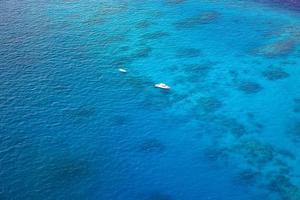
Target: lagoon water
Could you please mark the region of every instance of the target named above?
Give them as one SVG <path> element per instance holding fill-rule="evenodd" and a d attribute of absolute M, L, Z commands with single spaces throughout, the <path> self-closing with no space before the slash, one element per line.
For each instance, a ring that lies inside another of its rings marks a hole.
<path fill-rule="evenodd" d="M 67 199 L 114 200 L 300 200 L 300 194 L 300 54 L 300 16 L 297 2 L 287 1 L 189 0 L 140 1 L 136 0 L 66 0 L 62 1 L 2 0 L 0 4 L 0 200 Z M 153 85 L 161 82 L 170 85 L 172 89 L 168 91 L 156 89 Z M 125 68 L 128 73 L 119 73 L 118 68 Z"/>

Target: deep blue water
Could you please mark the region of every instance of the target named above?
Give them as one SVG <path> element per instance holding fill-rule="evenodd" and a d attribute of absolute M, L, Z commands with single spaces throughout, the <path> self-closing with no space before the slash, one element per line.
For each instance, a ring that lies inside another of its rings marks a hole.
<path fill-rule="evenodd" d="M 230 0 L 226 1 L 168 0 L 154 1 L 124 0 L 104 1 L 88 0 L 41 1 L 27 0 L 0 0 L 0 200 L 52 199 L 136 200 L 300 200 L 300 148 L 300 18 L 297 1 L 283 4 L 278 1 L 246 1 Z M 153 88 L 154 83 L 164 82 L 173 87 L 169 92 Z M 117 68 L 126 68 L 129 73 L 121 74 Z"/>

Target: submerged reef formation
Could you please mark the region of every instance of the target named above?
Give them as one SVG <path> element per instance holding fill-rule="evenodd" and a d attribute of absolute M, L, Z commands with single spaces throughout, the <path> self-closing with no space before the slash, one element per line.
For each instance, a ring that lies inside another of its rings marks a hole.
<path fill-rule="evenodd" d="M 180 4 L 186 2 L 186 0 L 165 0 L 167 4 L 173 4 L 171 5 L 176 4 Z"/>
<path fill-rule="evenodd" d="M 195 16 L 179 21 L 174 24 L 177 29 L 180 29 L 193 28 L 199 25 L 208 24 L 216 21 L 220 15 L 221 14 L 215 11 L 205 11 L 207 12 L 203 12 Z"/>
<path fill-rule="evenodd" d="M 287 200 L 299 200 L 300 198 L 300 189 L 294 184 L 291 181 L 287 176 L 283 175 L 276 175 L 272 177 L 271 177 L 268 183 L 268 189 L 273 192 L 277 193 L 282 199 Z"/>
<path fill-rule="evenodd" d="M 91 25 L 102 25 L 107 22 L 106 19 L 105 19 L 101 16 L 95 15 L 97 16 L 94 16 L 90 18 L 83 22 L 86 24 L 90 26 Z"/>
<path fill-rule="evenodd" d="M 198 63 L 186 64 L 184 64 L 180 66 L 174 66 L 170 69 L 173 71 L 179 72 L 183 72 L 183 74 L 179 75 L 175 78 L 175 82 L 178 83 L 204 83 L 204 81 L 212 70 L 214 69 L 214 67 L 217 63 L 209 61 L 205 61 L 205 60 Z M 201 87 L 202 84 L 197 84 L 197 87 Z"/>
<path fill-rule="evenodd" d="M 84 176 L 90 175 L 89 174 L 90 170 L 88 164 L 87 166 L 87 162 L 80 160 L 74 160 L 70 159 L 72 160 L 64 160 L 55 164 L 52 169 L 51 176 L 58 181 L 58 180 L 65 181 L 69 181 L 73 180 L 77 178 L 81 178 Z"/>
<path fill-rule="evenodd" d="M 110 44 L 108 45 L 110 45 L 114 43 L 120 43 L 125 41 L 126 40 L 126 36 L 123 34 L 117 34 L 115 35 L 103 35 L 102 39 L 101 37 L 101 43 L 104 45 Z"/>
<path fill-rule="evenodd" d="M 289 131 L 290 134 L 292 138 L 295 142 L 300 142 L 300 120 L 295 120 L 295 121 L 292 126 L 292 127 Z"/>
<path fill-rule="evenodd" d="M 170 108 L 177 102 L 183 99 L 182 98 L 180 95 L 177 95 L 167 90 L 158 90 L 154 88 L 153 87 L 152 91 L 146 91 L 148 92 L 146 95 L 142 96 L 141 101 L 144 108 L 157 110 L 161 110 L 165 109 Z"/>
<path fill-rule="evenodd" d="M 228 153 L 228 149 L 214 146 L 210 146 L 212 147 L 208 147 L 203 150 L 203 155 L 205 159 L 206 160 L 210 162 L 210 163 L 214 165 L 218 165 L 221 164 L 223 166 L 226 162 L 229 157 Z"/>
<path fill-rule="evenodd" d="M 169 194 L 157 191 L 158 192 L 152 192 L 148 194 L 146 194 L 144 198 L 141 199 L 148 200 L 171 200 L 173 199 L 172 196 L 169 195 Z"/>
<path fill-rule="evenodd" d="M 130 56 L 119 56 L 115 58 L 107 62 L 109 62 L 109 65 L 114 66 L 126 66 L 133 62 L 134 60 L 134 58 Z"/>
<path fill-rule="evenodd" d="M 143 34 L 142 37 L 143 39 L 148 40 L 153 40 L 160 39 L 166 37 L 170 35 L 168 32 L 159 31 L 155 31 L 157 32 L 147 33 Z"/>
<path fill-rule="evenodd" d="M 239 172 L 239 174 L 238 172 L 234 178 L 234 182 L 235 182 L 240 185 L 240 184 L 254 186 L 252 185 L 256 184 L 261 175 L 261 173 L 257 171 L 250 168 L 248 169 L 244 169 Z"/>
<path fill-rule="evenodd" d="M 70 84 L 63 82 L 57 82 L 53 81 L 49 86 L 50 89 L 57 94 L 68 94 L 72 92 L 73 90 L 73 86 Z"/>
<path fill-rule="evenodd" d="M 198 100 L 198 104 L 201 109 L 202 110 L 207 113 L 215 112 L 216 111 L 220 109 L 223 105 L 222 100 L 221 102 L 218 98 L 209 96 L 210 97 L 202 97 Z"/>
<path fill-rule="evenodd" d="M 287 56 L 295 51 L 296 47 L 300 42 L 300 31 L 299 26 L 287 26 L 273 32 L 269 34 L 266 43 L 262 44 L 261 44 L 256 47 L 251 51 L 254 55 L 263 56 L 267 58 L 272 58 L 284 56 Z"/>
<path fill-rule="evenodd" d="M 194 48 L 183 48 L 176 51 L 176 57 L 181 58 L 191 58 L 200 56 L 202 54 L 201 50 Z"/>
<path fill-rule="evenodd" d="M 267 79 L 272 81 L 277 80 L 284 79 L 289 77 L 289 74 L 283 70 L 279 68 L 275 69 L 270 69 L 263 72 L 262 75 Z"/>
<path fill-rule="evenodd" d="M 236 119 L 234 118 L 223 116 L 218 116 L 213 120 L 221 126 L 223 127 L 223 129 L 232 134 L 236 137 L 240 137 L 247 134 L 248 132 L 244 124 L 243 124 Z"/>
<path fill-rule="evenodd" d="M 253 50 L 253 52 L 254 54 L 271 58 L 281 56 L 285 56 L 293 52 L 295 49 L 296 44 L 294 40 L 279 40 L 281 41 L 271 42 L 273 43 L 263 45 Z"/>
<path fill-rule="evenodd" d="M 241 184 L 252 186 L 260 186 L 264 190 L 269 193 L 276 199 L 280 196 L 280 199 L 295 200 L 300 198 L 300 190 L 298 186 L 293 182 L 291 172 L 291 167 L 288 163 L 295 161 L 296 157 L 292 153 L 287 150 L 278 148 L 270 144 L 266 144 L 256 139 L 252 138 L 241 138 L 236 145 L 231 146 L 229 150 L 227 151 L 229 156 L 233 158 L 236 158 L 237 162 L 246 161 L 247 164 L 245 169 L 245 163 L 242 165 L 243 169 L 241 172 L 237 173 L 233 181 L 240 185 Z"/>
<path fill-rule="evenodd" d="M 96 108 L 92 106 L 90 106 L 86 105 L 88 106 L 83 106 L 76 108 L 66 109 L 64 112 L 65 115 L 71 120 L 73 120 L 77 122 L 80 121 L 91 118 L 92 117 L 96 116 L 97 112 L 96 113 Z"/>
<path fill-rule="evenodd" d="M 296 113 L 300 113 L 300 97 L 298 98 L 294 98 L 293 102 L 294 100 L 293 104 L 294 102 L 294 105 L 293 111 Z"/>
<path fill-rule="evenodd" d="M 146 47 L 139 49 L 131 55 L 131 58 L 135 59 L 144 58 L 148 57 L 152 51 L 152 48 L 150 47 Z"/>
<path fill-rule="evenodd" d="M 116 115 L 112 117 L 111 120 L 114 125 L 122 125 L 126 124 L 129 120 L 128 121 L 128 116 L 124 115 Z"/>
<path fill-rule="evenodd" d="M 138 145 L 138 152 L 149 153 L 162 153 L 166 150 L 166 146 L 159 140 L 154 138 L 149 138 L 151 139 L 145 139 L 142 143 Z"/>
<path fill-rule="evenodd" d="M 259 92 L 264 88 L 259 84 L 255 82 L 251 81 L 241 81 L 242 82 L 238 83 L 237 89 L 245 93 L 246 94 L 251 94 Z"/>
<path fill-rule="evenodd" d="M 76 182 L 77 181 L 82 181 L 82 180 L 90 178 L 90 174 L 91 175 L 93 170 L 89 162 L 80 158 L 70 157 L 70 155 L 60 155 L 61 157 L 52 158 L 48 158 L 48 163 L 46 163 L 44 168 L 39 169 L 39 172 L 38 177 L 45 180 L 47 182 L 42 186 L 45 187 L 66 187 L 70 186 Z"/>
<path fill-rule="evenodd" d="M 208 62 L 202 62 L 204 63 L 192 64 L 187 64 L 183 66 L 183 69 L 185 73 L 188 73 L 189 70 L 190 75 L 193 74 L 198 76 L 201 77 L 205 76 L 211 69 L 212 71 L 212 69 L 215 64 L 216 63 Z"/>
<path fill-rule="evenodd" d="M 124 12 L 128 10 L 128 5 L 125 3 L 124 2 L 119 4 L 115 4 L 103 2 L 104 3 L 100 3 L 100 5 L 98 11 L 102 16 L 119 14 L 120 13 Z"/>
<path fill-rule="evenodd" d="M 242 154 L 245 159 L 247 159 L 247 162 L 251 164 L 251 165 L 258 166 L 265 164 L 273 160 L 274 156 L 274 150 L 272 146 L 264 144 L 257 140 L 253 139 L 244 139 L 246 140 L 241 140 L 240 143 L 235 146 L 234 149 L 238 149 L 240 154 Z"/>
<path fill-rule="evenodd" d="M 151 21 L 147 20 L 143 20 L 143 21 L 138 22 L 135 27 L 138 29 L 144 29 L 150 27 L 153 23 Z"/>

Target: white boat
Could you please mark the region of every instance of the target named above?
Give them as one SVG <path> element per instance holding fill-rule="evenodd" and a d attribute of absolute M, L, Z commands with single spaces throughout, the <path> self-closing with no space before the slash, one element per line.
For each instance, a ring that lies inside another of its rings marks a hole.
<path fill-rule="evenodd" d="M 157 83 L 159 84 L 155 84 L 154 87 L 162 89 L 166 89 L 167 90 L 171 89 L 170 86 L 169 86 L 164 83 Z"/>
<path fill-rule="evenodd" d="M 126 69 L 120 68 L 119 67 L 119 72 L 126 73 L 128 71 Z"/>

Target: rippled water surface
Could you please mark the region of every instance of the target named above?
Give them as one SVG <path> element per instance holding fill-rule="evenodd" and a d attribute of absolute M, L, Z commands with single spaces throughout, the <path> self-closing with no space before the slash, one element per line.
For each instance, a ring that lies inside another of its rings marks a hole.
<path fill-rule="evenodd" d="M 48 1 L 23 0 L 1 0 L 0 8 L 0 200 L 50 199 L 138 200 L 300 200 L 300 78 L 300 19 L 298 1 L 176 0 L 145 1 L 135 0 L 52 0 Z M 168 91 L 153 88 L 154 83 L 167 83 L 172 89 Z M 128 73 L 119 73 L 118 68 L 125 68 Z"/>

